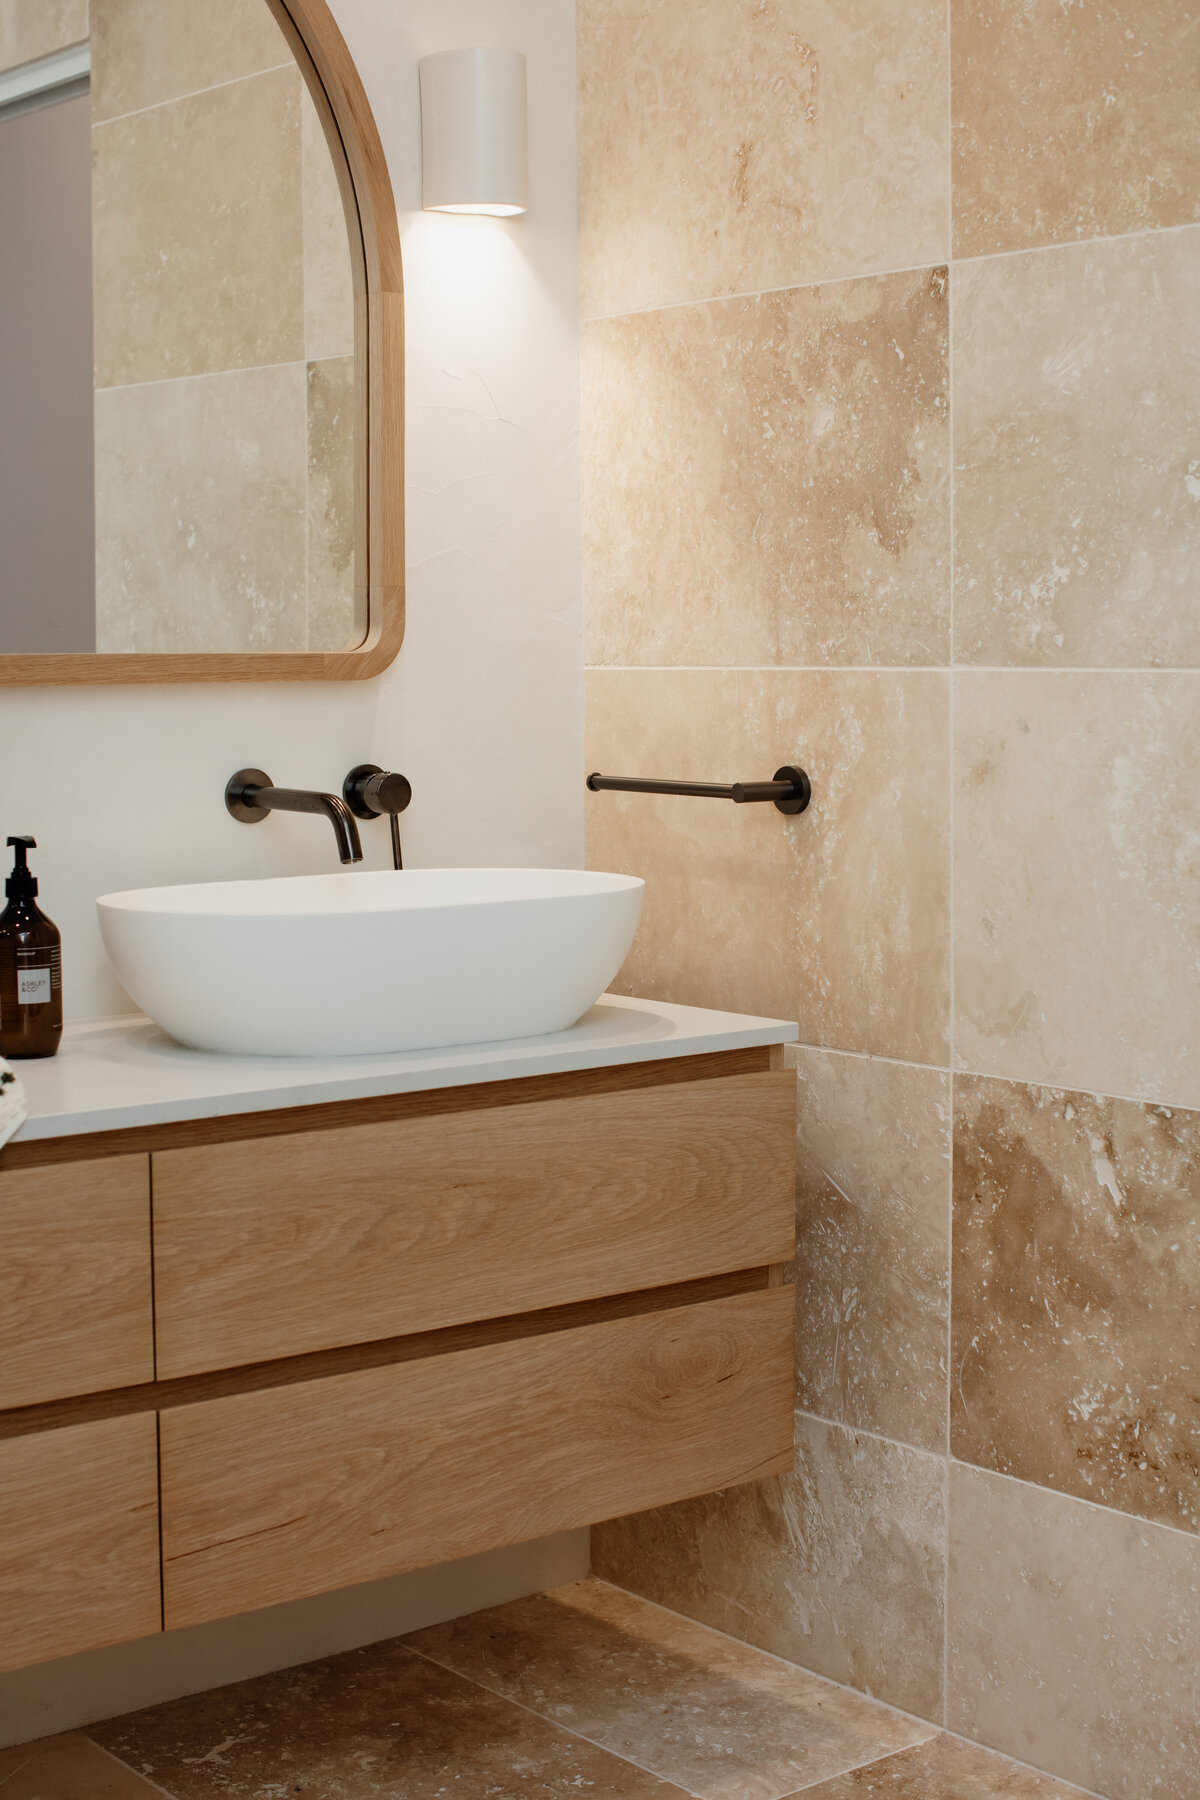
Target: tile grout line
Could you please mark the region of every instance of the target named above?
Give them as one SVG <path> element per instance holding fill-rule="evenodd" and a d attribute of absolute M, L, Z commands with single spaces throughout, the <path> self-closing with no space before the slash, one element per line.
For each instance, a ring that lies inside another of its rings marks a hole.
<path fill-rule="evenodd" d="M 202 88 L 171 96 L 163 100 L 119 114 L 93 121 L 92 129 L 97 130 L 116 123 L 139 117 L 188 100 L 199 97 L 291 68 L 302 74 L 297 63 L 293 59 L 258 70 L 254 70 Z"/>
<path fill-rule="evenodd" d="M 943 1449 L 930 1449 L 918 1444 L 891 1437 L 876 1430 L 844 1419 L 833 1419 L 796 1406 L 795 1415 L 825 1427 L 865 1437 L 912 1454 L 945 1463 L 948 1470 L 958 1468 L 1010 1483 L 1020 1488 L 1071 1504 L 1085 1507 L 1108 1518 L 1129 1521 L 1135 1526 L 1150 1531 L 1171 1532 L 1200 1549 L 1200 1532 L 1135 1513 L 977 1463 L 964 1460 Z"/>
<path fill-rule="evenodd" d="M 93 389 L 95 394 L 109 394 L 189 382 L 219 379 L 246 374 L 286 369 L 307 369 L 311 364 L 353 360 L 353 353 L 343 355 L 290 358 L 270 363 L 237 365 L 222 369 L 193 371 L 145 380 L 111 384 Z"/>
<path fill-rule="evenodd" d="M 111 1751 L 105 1746 L 97 1742 L 84 1727 L 82 1734 L 98 1750 L 118 1767 L 132 1774 L 145 1783 L 147 1787 L 167 1800 L 176 1800 L 176 1796 L 172 1795 L 165 1789 Z"/>
<path fill-rule="evenodd" d="M 953 1466 L 1036 1493 L 1045 1495 L 1064 1504 L 1083 1507 L 1108 1519 L 1128 1522 L 1131 1526 L 1149 1533 L 1164 1532 L 1184 1539 L 1196 1550 L 1200 1551 L 1200 1532 L 1125 1510 L 1020 1477 L 980 1464 L 970 1463 L 953 1456 L 949 1459 Z"/>
<path fill-rule="evenodd" d="M 796 1416 L 824 1426 L 863 1436 L 906 1452 L 942 1463 L 947 1462 L 947 1453 L 941 1448 L 931 1449 L 924 1446 L 889 1436 L 874 1429 L 856 1424 L 843 1419 L 830 1419 L 799 1406 L 795 1408 Z"/>
<path fill-rule="evenodd" d="M 912 265 L 886 266 L 785 282 L 771 287 L 671 300 L 641 307 L 627 307 L 615 312 L 580 315 L 580 327 L 608 324 L 677 310 L 755 299 L 860 281 L 887 279 L 893 276 L 924 273 L 937 267 L 982 263 L 1155 238 L 1200 230 L 1200 219 L 1168 225 L 1152 226 L 1136 231 L 1065 240 L 1061 242 L 1025 245 L 1008 249 L 962 256 L 954 254 L 952 235 L 947 240 L 946 254 Z"/>
<path fill-rule="evenodd" d="M 692 1790 L 683 1788 L 682 1784 L 620 1752 L 613 1751 L 584 1733 L 547 1716 L 525 1702 L 518 1700 L 474 1676 L 466 1676 L 462 1671 L 401 1639 L 406 1650 L 430 1664 L 489 1694 L 503 1702 L 576 1740 L 597 1749 L 669 1786 L 673 1786 L 690 1795 L 692 1800 L 713 1800 L 708 1796 L 698 1795 Z M 788 1800 L 787 1795 L 780 1795 L 774 1800 Z"/>
<path fill-rule="evenodd" d="M 813 1051 L 825 1055 L 846 1057 L 852 1059 L 911 1069 L 928 1073 L 949 1076 L 951 1066 L 947 1063 L 925 1063 L 869 1051 L 851 1050 L 809 1041 L 798 1040 L 782 1046 L 785 1051 Z"/>
<path fill-rule="evenodd" d="M 788 281 L 767 288 L 746 290 L 666 301 L 643 307 L 627 308 L 617 312 L 581 315 L 580 326 L 599 325 L 686 309 L 752 300 L 864 280 L 885 279 L 892 276 L 925 273 L 949 263 L 948 255 L 934 257 L 914 265 L 904 265 L 824 276 L 811 280 Z"/>
<path fill-rule="evenodd" d="M 828 675 L 841 674 L 901 675 L 968 675 L 1182 677 L 1200 675 L 1200 663 L 1174 666 L 1124 665 L 980 664 L 948 661 L 937 663 L 839 665 L 830 663 L 682 664 L 586 664 L 584 675 L 696 674 L 735 674 L 739 673 Z M 190 377 L 170 377 L 162 379 L 186 379 Z M 289 365 L 261 365 L 269 368 Z"/>
<path fill-rule="evenodd" d="M 1200 228 L 1200 220 L 1191 220 L 1168 225 L 1148 226 L 1139 230 L 1027 245 L 1016 248 L 954 257 L 955 262 L 977 264 L 1030 255 L 1043 255 L 1100 245 L 1129 242 L 1185 233 Z"/>
<path fill-rule="evenodd" d="M 697 1790 L 686 1788 L 678 1777 L 669 1775 L 636 1760 L 622 1751 L 613 1750 L 610 1746 L 539 1711 L 530 1704 L 516 1699 L 475 1676 L 466 1676 L 461 1671 L 431 1655 L 406 1644 L 406 1648 L 435 1666 L 443 1669 L 524 1712 L 609 1755 L 672 1787 L 680 1789 L 691 1796 L 691 1800 L 721 1800 L 717 1794 L 701 1794 Z M 845 1768 L 828 1772 L 802 1787 L 783 1790 L 777 1795 L 763 1795 L 760 1800 L 793 1800 L 793 1796 L 810 1791 L 828 1781 L 836 1780 L 900 1753 L 894 1750 L 883 1753 L 882 1757 L 871 1756 L 865 1763 L 849 1763 Z M 776 1657 L 724 1632 L 717 1634 L 746 1651 L 771 1657 L 771 1660 L 794 1672 L 810 1676 L 819 1681 L 828 1679 L 784 1658 Z M 688 1619 L 688 1615 L 680 1614 L 630 1590 L 619 1589 L 646 1604 L 677 1618 Z M 914 1745 L 903 1746 L 902 1749 L 916 1748 L 938 1734 L 939 1727 L 930 1721 L 918 1720 L 914 1721 L 928 1727 L 929 1738 L 921 1739 Z M 867 1706 L 885 1704 L 854 1689 L 846 1688 L 845 1692 L 853 1694 Z M 702 1629 L 716 1630 L 690 1618 L 689 1623 L 700 1624 Z M 898 1713 L 900 1709 L 888 1708 L 890 1713 Z M 902 1717 L 911 1718 L 915 1716 L 901 1713 Z M 606 1583 L 615 1588 L 618 1584 Z"/>
<path fill-rule="evenodd" d="M 0 1777 L 0 1796 L 4 1789 L 17 1776 L 27 1769 L 37 1752 L 36 1747 L 38 1740 L 33 1740 L 29 1748 L 29 1755 L 6 1775 Z M 24 1746 L 12 1746 L 11 1748 L 19 1749 Z M 1 1750 L 0 1754 L 5 1754 Z"/>
<path fill-rule="evenodd" d="M 943 1540 L 941 1572 L 942 1685 L 940 1714 L 943 1730 L 948 1723 L 951 1685 L 950 1623 L 951 1601 L 950 1556 L 952 1355 L 953 1341 L 953 1270 L 955 1106 L 955 844 L 956 621 L 955 454 L 955 305 L 953 112 L 953 0 L 946 0 L 947 234 L 950 260 L 947 278 L 947 424 L 949 483 L 949 660 L 947 748 L 948 764 L 948 1017 L 947 1132 L 948 1136 L 945 1355 L 945 1456 L 942 1470 Z"/>
<path fill-rule="evenodd" d="M 950 1685 L 949 1572 L 951 1354 L 953 1291 L 953 1197 L 955 1024 L 954 893 L 955 834 L 954 773 L 956 621 L 955 616 L 956 585 L 954 399 L 954 318 L 955 314 L 953 172 L 952 3 L 946 0 L 947 235 L 951 260 L 947 284 L 947 424 L 949 475 L 949 661 L 947 754 L 948 760 L 948 1021 L 947 1128 L 949 1136 L 949 1167 L 947 1173 L 946 1303 L 944 1350 L 946 1365 L 944 1388 L 944 1459 L 941 1474 L 943 1544 L 941 1562 L 942 1689 L 940 1715 L 943 1728 L 947 1722 Z"/>
<path fill-rule="evenodd" d="M 603 1577 L 593 1576 L 592 1580 L 600 1581 L 644 1604 L 712 1632 L 744 1650 L 748 1649 L 790 1670 L 807 1674 L 833 1688 L 925 1729 L 928 1736 L 889 1754 L 896 1757 L 908 1750 L 919 1748 L 942 1736 L 997 1757 L 1000 1761 L 1064 1785 L 1083 1800 L 1113 1800 L 1096 1791 L 1072 1785 L 1066 1778 L 1011 1756 L 988 1745 L 915 1714 L 908 1713 L 889 1702 L 756 1645 L 752 1645 L 728 1632 L 669 1607 Z M 782 1795 L 778 1800 L 792 1800 L 792 1795 Z"/>
<path fill-rule="evenodd" d="M 1020 1076 L 973 1068 L 961 1063 L 953 1068 L 948 1064 L 920 1062 L 869 1051 L 852 1050 L 810 1041 L 799 1040 L 782 1046 L 787 1051 L 807 1050 L 830 1056 L 839 1056 L 948 1076 L 952 1074 L 972 1080 L 991 1081 L 1007 1085 L 1041 1089 L 1054 1094 L 1073 1095 L 1142 1107 L 1154 1107 L 1182 1113 L 1200 1113 L 1200 1106 L 1153 1095 L 1124 1094 L 1101 1089 L 1079 1082 Z"/>

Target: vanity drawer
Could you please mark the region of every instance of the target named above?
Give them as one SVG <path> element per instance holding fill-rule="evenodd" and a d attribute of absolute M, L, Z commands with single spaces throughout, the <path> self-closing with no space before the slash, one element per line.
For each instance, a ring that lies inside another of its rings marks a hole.
<path fill-rule="evenodd" d="M 155 1414 L 146 1413 L 0 1440 L 0 1670 L 8 1670 L 161 1631 L 161 1614 Z"/>
<path fill-rule="evenodd" d="M 157 1153 L 153 1158 L 158 1374 L 163 1378 L 391 1337 L 785 1261 L 794 1250 L 794 1075 L 766 1071 Z"/>
<path fill-rule="evenodd" d="M 794 1289 L 778 1288 L 181 1407 L 160 1416 L 165 1626 L 170 1629 L 500 1547 L 786 1470 L 792 1464 Z"/>
<path fill-rule="evenodd" d="M 149 1172 L 147 1156 L 129 1156 L 0 1174 L 0 1410 L 154 1379 Z"/>

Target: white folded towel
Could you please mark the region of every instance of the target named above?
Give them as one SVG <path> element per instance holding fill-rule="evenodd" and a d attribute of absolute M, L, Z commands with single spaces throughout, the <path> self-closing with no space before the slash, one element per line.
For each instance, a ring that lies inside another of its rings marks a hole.
<path fill-rule="evenodd" d="M 0 1057 L 0 1148 L 8 1141 L 25 1121 L 28 1111 L 27 1099 L 22 1082 L 8 1062 Z"/>

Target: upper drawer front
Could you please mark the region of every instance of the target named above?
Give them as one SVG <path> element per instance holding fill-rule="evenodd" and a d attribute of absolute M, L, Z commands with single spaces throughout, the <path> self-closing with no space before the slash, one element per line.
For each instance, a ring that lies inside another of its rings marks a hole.
<path fill-rule="evenodd" d="M 762 1073 L 168 1152 L 154 1156 L 156 1299 L 159 1378 L 426 1330 L 786 1260 L 793 1252 L 794 1076 Z"/>
<path fill-rule="evenodd" d="M 792 1459 L 794 1289 L 776 1289 L 166 1410 L 160 1417 L 165 1620 L 169 1629 L 481 1552 L 783 1471 Z"/>
<path fill-rule="evenodd" d="M 146 1156 L 123 1157 L 0 1174 L 0 1410 L 154 1379 L 149 1169 Z"/>
<path fill-rule="evenodd" d="M 153 1412 L 0 1440 L 0 1672 L 158 1632 L 161 1624 L 156 1418 Z"/>

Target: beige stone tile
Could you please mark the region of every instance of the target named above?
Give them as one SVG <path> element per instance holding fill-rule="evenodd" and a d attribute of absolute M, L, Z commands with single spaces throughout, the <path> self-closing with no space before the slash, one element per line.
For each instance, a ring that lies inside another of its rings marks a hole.
<path fill-rule="evenodd" d="M 728 782 L 771 777 L 782 764 L 797 762 L 811 774 L 815 796 L 807 812 L 787 819 L 770 806 L 604 792 L 587 796 L 588 858 L 593 868 L 636 873 L 648 881 L 637 943 L 617 980 L 621 992 L 799 1020 L 801 1041 L 940 1064 L 947 1058 L 947 677 L 939 672 L 866 673 L 676 670 L 591 672 L 587 682 L 587 767 L 607 773 Z"/>
<path fill-rule="evenodd" d="M 594 1572 L 780 1656 L 925 1718 L 941 1719 L 945 1535 L 943 1458 L 798 1416 L 795 1473 L 599 1526 L 592 1531 Z"/>
<path fill-rule="evenodd" d="M 710 1800 L 771 1800 L 833 1772 L 920 1738 L 923 1728 L 733 1640 L 594 1579 L 417 1633 L 405 1640 L 426 1656 L 641 1765 Z"/>
<path fill-rule="evenodd" d="M 1200 227 L 1187 230 L 961 265 L 954 270 L 955 612 L 956 657 L 973 663 L 1134 667 L 1200 665 L 1200 613 L 1194 595 L 1200 545 Z"/>
<path fill-rule="evenodd" d="M 355 434 L 357 415 L 354 359 L 340 358 L 308 364 L 308 478 L 307 501 L 308 562 L 308 649 L 337 651 L 362 643 L 367 627 L 367 595 L 365 587 L 356 588 Z"/>
<path fill-rule="evenodd" d="M 995 0 L 951 0 L 954 254 L 968 256 L 1179 224 L 1200 218 L 1200 143 L 1195 130 L 1195 97 L 1200 84 L 1200 43 L 1192 0 L 1111 0 L 1103 6 L 1062 4 L 1060 0 L 1024 0 L 1018 5 L 995 4 Z"/>
<path fill-rule="evenodd" d="M 1197 1107 L 1200 1101 L 1200 809 L 1200 677 L 1191 674 L 1013 673 L 956 675 L 955 922 L 956 1056 L 967 1069 L 1043 1083 Z"/>
<path fill-rule="evenodd" d="M 942 1452 L 946 1444 L 949 1244 L 949 1078 L 939 1071 L 803 1048 L 791 1053 L 799 1072 L 796 1284 L 798 1404 L 806 1411 Z"/>
<path fill-rule="evenodd" d="M 148 652 L 301 650 L 305 645 L 306 366 L 302 364 L 109 390 L 96 395 L 97 646 L 99 650 Z"/>
<path fill-rule="evenodd" d="M 951 1465 L 948 1726 L 1016 1757 L 1117 1800 L 1195 1800 L 1200 1739 L 1200 1543 L 1194 1537 L 982 1471 Z"/>
<path fill-rule="evenodd" d="M 1073 1800 L 1082 1790 L 1022 1767 L 1002 1757 L 950 1737 L 938 1736 L 927 1742 L 805 1792 L 805 1800 Z"/>
<path fill-rule="evenodd" d="M 35 1742 L 16 1752 L 0 1752 L 0 1793 L 4 1800 L 150 1800 L 161 1799 L 162 1790 L 151 1785 L 129 1767 L 115 1759 L 80 1732 Z M 11 1769 L 5 1758 L 13 1757 Z"/>
<path fill-rule="evenodd" d="M 497 1800 L 560 1800 L 567 1794 L 593 1800 L 687 1800 L 681 1790 L 510 1704 L 391 1641 L 167 1704 L 92 1729 L 92 1734 L 180 1800 L 275 1800 Z"/>
<path fill-rule="evenodd" d="M 1194 1326 L 1200 1289 L 1200 1114 L 982 1078 L 958 1077 L 955 1086 L 955 1158 L 952 1451 L 961 1459 L 1171 1525 L 1200 1530 L 1200 1350 Z"/>
<path fill-rule="evenodd" d="M 645 307 L 945 260 L 947 248 L 947 50 L 944 0 L 715 0 L 701 9 L 651 0 L 581 0 L 578 30 L 581 291 L 584 315 L 619 313 Z"/>
<path fill-rule="evenodd" d="M 299 73 L 294 67 L 243 81 L 96 127 L 93 134 L 95 379 L 99 388 L 302 359 L 304 334 Z"/>
<path fill-rule="evenodd" d="M 4 71 L 86 40 L 89 34 L 88 0 L 0 0 L 0 71 Z"/>
<path fill-rule="evenodd" d="M 584 330 L 583 375 L 586 634 L 589 662 L 615 665 L 935 664 L 949 661 L 949 451 L 946 270 L 940 268 L 597 321 Z"/>
<path fill-rule="evenodd" d="M 301 115 L 304 303 L 306 355 L 311 359 L 353 356 L 355 348 L 354 282 L 347 223 L 335 164 L 316 108 L 306 86 L 301 92 Z"/>
<path fill-rule="evenodd" d="M 132 0 L 91 0 L 92 72 L 91 90 L 94 120 L 111 119 L 294 62 L 293 54 L 264 0 Z"/>

